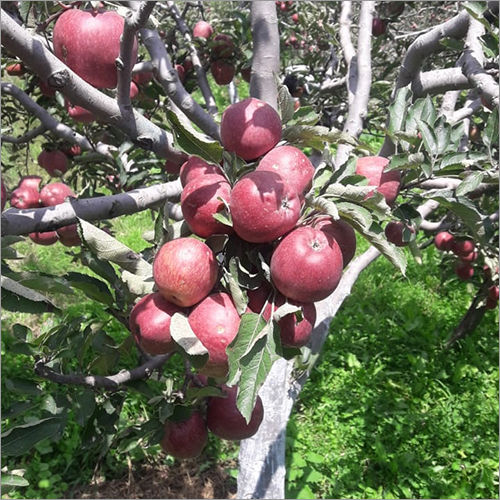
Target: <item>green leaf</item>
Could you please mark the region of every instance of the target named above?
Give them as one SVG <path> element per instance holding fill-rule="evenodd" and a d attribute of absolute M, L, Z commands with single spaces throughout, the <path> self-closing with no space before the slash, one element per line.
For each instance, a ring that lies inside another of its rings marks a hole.
<path fill-rule="evenodd" d="M 370 227 L 373 221 L 371 214 L 368 210 L 360 206 L 353 203 L 347 202 L 337 202 L 337 208 L 341 216 L 351 222 L 366 227 Z"/>
<path fill-rule="evenodd" d="M 437 114 L 431 97 L 428 94 L 423 100 L 423 105 L 421 113 L 420 119 L 428 124 L 432 127 L 436 119 Z"/>
<path fill-rule="evenodd" d="M 315 112 L 313 106 L 302 106 L 297 110 L 295 112 L 293 118 L 292 123 L 300 125 L 315 125 L 321 119 L 320 115 Z"/>
<path fill-rule="evenodd" d="M 424 161 L 425 161 L 425 157 L 423 153 L 416 153 L 412 154 L 405 153 L 401 154 L 396 154 L 391 157 L 389 165 L 385 169 L 385 171 L 398 170 L 408 170 L 415 169 L 419 168 Z"/>
<path fill-rule="evenodd" d="M 89 298 L 109 306 L 113 305 L 114 299 L 107 285 L 103 281 L 88 275 L 75 272 L 70 272 L 65 277 L 72 286 L 80 290 Z"/>
<path fill-rule="evenodd" d="M 37 290 L 50 292 L 61 293 L 68 295 L 75 294 L 71 288 L 63 279 L 54 276 L 50 276 L 34 275 L 36 276 L 20 279 L 19 283 L 29 288 Z"/>
<path fill-rule="evenodd" d="M 334 220 L 338 220 L 339 218 L 338 210 L 334 202 L 329 200 L 324 197 L 316 197 L 308 195 L 306 197 L 306 201 L 309 206 L 323 213 L 330 215 Z"/>
<path fill-rule="evenodd" d="M 180 313 L 175 313 L 172 317 L 170 327 L 170 332 L 173 339 L 181 348 L 182 352 L 186 354 L 193 365 L 197 368 L 203 367 L 208 359 L 208 351 L 202 343 L 193 332 L 186 316 Z"/>
<path fill-rule="evenodd" d="M 88 421 L 94 412 L 96 406 L 95 399 L 95 393 L 91 390 L 86 388 L 77 393 L 77 395 L 73 399 L 73 409 L 77 423 L 83 427 Z"/>
<path fill-rule="evenodd" d="M 390 119 L 388 129 L 389 133 L 392 134 L 398 131 L 402 130 L 402 126 L 406 117 L 406 113 L 408 105 L 411 101 L 413 94 L 409 86 L 406 86 L 397 90 L 394 100 L 389 107 L 389 115 Z"/>
<path fill-rule="evenodd" d="M 2 307 L 9 311 L 18 312 L 38 313 L 45 312 L 53 312 L 59 310 L 52 301 L 43 295 L 18 283 L 12 279 L 6 276 L 1 276 L 2 300 Z"/>
<path fill-rule="evenodd" d="M 6 474 L 2 473 L 1 476 L 1 481 L 2 487 L 22 487 L 29 486 L 29 482 L 23 477 L 18 475 L 12 474 Z"/>
<path fill-rule="evenodd" d="M 353 137 L 337 129 L 333 128 L 329 129 L 323 126 L 299 125 L 291 125 L 293 126 L 286 127 L 283 132 L 283 139 L 295 145 L 315 148 L 313 149 L 323 150 L 324 144 L 340 143 L 344 143 L 356 146 L 357 142 Z"/>
<path fill-rule="evenodd" d="M 239 314 L 243 314 L 247 308 L 248 300 L 246 293 L 241 289 L 239 281 L 239 261 L 238 257 L 234 256 L 229 259 L 229 272 L 224 273 L 228 281 L 229 287 L 233 301 Z"/>
<path fill-rule="evenodd" d="M 39 395 L 43 392 L 38 385 L 32 380 L 23 379 L 16 377 L 12 377 L 14 378 L 6 379 L 6 387 L 10 391 L 22 394 Z"/>
<path fill-rule="evenodd" d="M 416 119 L 417 124 L 420 131 L 422 135 L 422 137 L 426 151 L 432 156 L 434 156 L 438 153 L 437 144 L 437 140 L 435 136 L 433 131 L 429 125 L 429 124 L 422 120 Z"/>
<path fill-rule="evenodd" d="M 451 133 L 451 128 L 446 122 L 445 117 L 440 117 L 434 125 L 433 128 L 437 143 L 437 153 L 440 154 L 444 153 L 448 147 L 450 143 Z"/>
<path fill-rule="evenodd" d="M 30 450 L 34 445 L 43 440 L 49 438 L 53 438 L 62 432 L 66 424 L 66 418 L 59 417 L 50 417 L 26 424 L 13 427 L 2 434 L 2 454 L 5 456 L 19 456 L 24 454 Z"/>
<path fill-rule="evenodd" d="M 278 88 L 278 110 L 281 117 L 282 124 L 284 124 L 291 120 L 294 114 L 294 101 L 286 85 L 280 85 Z"/>
<path fill-rule="evenodd" d="M 475 190 L 481 183 L 484 176 L 484 172 L 472 172 L 466 176 L 463 180 L 457 187 L 455 191 L 456 196 L 463 196 L 470 192 Z"/>
<path fill-rule="evenodd" d="M 195 130 L 190 123 L 184 116 L 176 113 L 170 109 L 166 109 L 167 118 L 172 127 L 173 132 L 176 145 L 182 150 L 188 154 L 198 156 L 209 162 L 218 164 L 222 159 L 223 148 L 218 142 Z"/>
<path fill-rule="evenodd" d="M 493 144 L 498 144 L 499 115 L 498 109 L 496 107 L 492 112 L 489 117 L 482 135 L 482 139 L 484 144 L 489 148 L 491 148 Z"/>
<path fill-rule="evenodd" d="M 185 402 L 190 404 L 197 401 L 201 401 L 208 397 L 219 397 L 223 395 L 223 393 L 220 387 L 211 386 L 197 387 L 188 386 L 186 393 Z"/>

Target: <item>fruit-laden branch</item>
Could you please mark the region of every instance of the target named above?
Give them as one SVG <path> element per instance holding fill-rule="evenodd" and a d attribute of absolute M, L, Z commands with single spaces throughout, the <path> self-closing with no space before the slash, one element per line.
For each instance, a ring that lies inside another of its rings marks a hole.
<path fill-rule="evenodd" d="M 467 89 L 471 87 L 469 80 L 462 73 L 461 68 L 444 68 L 446 69 L 441 69 L 418 73 L 412 81 L 411 88 L 415 97 L 421 97 L 430 94 L 439 94 L 451 90 L 458 90 Z"/>
<path fill-rule="evenodd" d="M 253 50 L 250 89 L 250 95 L 266 102 L 277 110 L 277 92 L 276 81 L 280 68 L 280 52 L 278 24 L 275 1 L 259 1 L 251 3 L 251 19 Z"/>
<path fill-rule="evenodd" d="M 95 151 L 108 157 L 110 146 L 100 142 L 95 147 L 90 143 L 86 137 L 78 133 L 66 125 L 58 121 L 43 108 L 34 101 L 24 92 L 16 86 L 10 83 L 1 83 L 2 92 L 13 97 L 31 114 L 35 116 L 41 121 L 42 125 L 29 132 L 24 136 L 18 139 L 12 138 L 12 140 L 7 137 L 2 136 L 2 140 L 6 142 L 17 143 L 26 142 L 32 138 L 43 133 L 48 130 L 58 137 L 70 143 L 79 145 L 82 150 L 91 151 Z"/>
<path fill-rule="evenodd" d="M 102 120 L 115 126 L 128 135 L 136 144 L 145 149 L 152 150 L 158 155 L 179 163 L 183 161 L 185 154 L 173 148 L 173 138 L 171 134 L 154 124 L 139 113 L 134 112 L 133 119 L 123 116 L 115 99 L 109 97 L 90 85 L 72 71 L 26 30 L 21 27 L 7 15 L 1 15 L 2 44 L 7 50 L 21 59 L 43 80 L 47 81 L 50 86 L 61 91 L 72 103 L 83 107 Z"/>
<path fill-rule="evenodd" d="M 116 61 L 116 65 L 118 70 L 117 91 L 117 100 L 119 105 L 125 113 L 131 113 L 132 109 L 130 96 L 131 74 L 133 66 L 132 55 L 137 31 L 144 26 L 156 4 L 155 0 L 146 2 L 142 1 L 135 13 L 131 10 L 127 12 L 125 19 L 123 33 L 120 39 L 120 54 Z"/>
<path fill-rule="evenodd" d="M 78 374 L 61 374 L 46 366 L 44 360 L 38 360 L 35 362 L 34 369 L 35 374 L 43 378 L 60 384 L 71 385 L 80 385 L 111 390 L 117 389 L 122 385 L 131 381 L 143 379 L 150 377 L 153 371 L 160 368 L 171 357 L 173 353 L 154 356 L 142 365 L 131 370 L 123 370 L 116 374 L 107 376 Z"/>
<path fill-rule="evenodd" d="M 492 108 L 498 108 L 499 102 L 499 87 L 497 82 L 484 70 L 484 55 L 479 37 L 484 36 L 485 28 L 477 19 L 470 17 L 469 27 L 467 35 L 465 49 L 462 55 L 462 70 L 464 74 L 468 79 L 471 85 L 478 89 L 480 94 L 485 98 Z"/>
<path fill-rule="evenodd" d="M 211 115 L 215 115 L 218 111 L 215 99 L 210 88 L 205 71 L 199 58 L 197 49 L 193 43 L 191 34 L 189 29 L 185 22 L 183 17 L 179 12 L 174 2 L 168 1 L 166 5 L 175 21 L 177 26 L 187 43 L 191 59 L 197 78 L 199 87 L 205 102 L 208 111 Z"/>
<path fill-rule="evenodd" d="M 164 44 L 159 36 L 157 31 L 144 28 L 140 31 L 142 40 L 148 51 L 151 57 L 154 73 L 157 79 L 164 89 L 166 93 L 175 105 L 181 109 L 184 114 L 202 130 L 211 137 L 220 141 L 219 127 L 210 114 L 205 111 L 193 98 L 185 89 L 179 79 L 177 71 L 173 66 Z"/>
<path fill-rule="evenodd" d="M 36 137 L 43 134 L 47 131 L 47 127 L 42 124 L 35 128 L 30 130 L 22 136 L 15 137 L 11 136 L 1 135 L 1 141 L 7 143 L 18 144 L 22 144 L 30 141 Z"/>
<path fill-rule="evenodd" d="M 344 132 L 355 138 L 359 136 L 363 129 L 363 120 L 367 114 L 370 92 L 372 71 L 371 64 L 371 34 L 373 15 L 375 8 L 375 2 L 369 1 L 361 2 L 358 30 L 358 41 L 357 50 L 349 65 L 350 70 L 356 64 L 355 79 L 351 73 L 348 80 L 348 92 L 354 96 L 349 103 L 348 114 L 343 129 Z M 335 167 L 337 169 L 347 161 L 350 152 L 354 147 L 346 144 L 339 144 L 335 160 Z"/>
<path fill-rule="evenodd" d="M 175 181 L 138 189 L 125 193 L 115 195 L 82 199 L 74 199 L 55 206 L 32 209 L 20 210 L 12 208 L 3 212 L 1 220 L 2 235 L 20 235 L 51 230 L 70 224 L 75 223 L 78 217 L 88 221 L 114 218 L 123 215 L 128 215 L 151 208 L 165 201 L 169 198 L 180 194 L 182 189 L 180 181 Z"/>

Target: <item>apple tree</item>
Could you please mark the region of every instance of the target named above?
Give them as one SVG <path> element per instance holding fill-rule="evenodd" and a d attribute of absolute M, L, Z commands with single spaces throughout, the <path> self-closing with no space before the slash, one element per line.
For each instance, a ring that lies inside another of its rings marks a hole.
<path fill-rule="evenodd" d="M 160 443 L 164 451 L 180 459 L 200 455 L 210 432 L 223 439 L 240 440 L 238 498 L 284 498 L 286 425 L 294 404 L 321 351 L 330 325 L 363 270 L 381 255 L 403 274 L 408 257 L 420 260 L 420 247 L 434 243 L 443 253 L 443 264 L 461 280 L 472 281 L 476 291 L 466 315 L 450 336 L 450 343 L 470 333 L 488 310 L 498 307 L 498 9 L 496 2 L 440 3 L 425 24 L 430 14 L 412 2 L 163 2 L 2 2 L 2 104 L 3 178 L 16 183 L 2 186 L 2 306 L 9 311 L 65 315 L 51 298 L 51 293 L 81 293 L 100 304 L 128 333 L 118 345 L 100 324 L 83 318 L 42 329 L 36 338 L 26 326 L 16 325 L 7 334 L 15 351 L 32 356 L 35 376 L 74 387 L 74 398 L 44 410 L 43 418 L 25 423 L 14 419 L 2 438 L 4 455 L 20 455 L 42 438 L 61 436 L 71 404 L 81 407 L 88 444 L 104 455 L 112 442 L 123 401 L 130 390 L 138 391 L 151 409 L 150 420 L 129 430 L 128 439 Z M 16 243 L 27 236 L 36 245 L 66 245 L 74 259 L 89 269 L 88 275 L 68 269 L 63 276 L 23 272 L 14 264 Z M 112 236 L 107 220 L 147 210 L 152 214 L 145 251 L 136 253 Z M 38 164 L 54 180 L 43 185 L 41 176 L 22 174 L 30 144 L 43 138 Z M 226 85 L 231 105 L 219 110 L 216 97 Z M 138 352 L 137 365 L 123 365 L 124 353 Z M 356 236 L 370 242 L 368 251 L 356 253 Z M 373 150 L 370 134 L 385 138 L 380 151 Z M 174 377 L 165 375 L 170 366 L 182 367 Z"/>

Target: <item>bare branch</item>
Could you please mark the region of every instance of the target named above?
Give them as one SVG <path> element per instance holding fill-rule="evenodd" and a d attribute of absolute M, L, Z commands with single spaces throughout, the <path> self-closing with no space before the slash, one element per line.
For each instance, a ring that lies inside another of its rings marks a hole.
<path fill-rule="evenodd" d="M 450 123 L 454 124 L 471 116 L 481 107 L 481 100 L 478 98 L 468 99 L 465 104 L 464 107 L 457 110 L 453 113 L 450 119 Z"/>
<path fill-rule="evenodd" d="M 449 119 L 453 113 L 455 109 L 458 98 L 461 92 L 457 90 L 450 90 L 445 93 L 443 97 L 441 105 L 440 114 Z"/>
<path fill-rule="evenodd" d="M 412 81 L 411 88 L 415 97 L 421 97 L 430 94 L 439 94 L 447 91 L 467 89 L 471 87 L 469 80 L 463 75 L 461 69 L 457 67 L 458 68 L 448 68 L 418 73 Z"/>
<path fill-rule="evenodd" d="M 260 1 L 251 3 L 251 17 L 253 48 L 253 54 L 250 87 L 250 95 L 264 101 L 276 109 L 277 107 L 277 88 L 276 81 L 280 68 L 280 51 L 278 25 L 275 2 L 271 1 Z"/>
<path fill-rule="evenodd" d="M 153 371 L 160 368 L 174 353 L 158 355 L 153 357 L 143 364 L 131 370 L 123 370 L 116 374 L 107 376 L 76 374 L 61 374 L 48 367 L 42 359 L 35 362 L 34 370 L 37 375 L 44 378 L 60 384 L 71 385 L 80 385 L 98 388 L 111 389 L 109 390 L 117 389 L 122 385 L 131 381 L 149 378 Z"/>
<path fill-rule="evenodd" d="M 75 223 L 78 217 L 88 221 L 114 218 L 123 215 L 132 214 L 156 206 L 171 197 L 180 195 L 182 189 L 179 181 L 180 180 L 138 189 L 125 193 L 115 195 L 82 199 L 74 199 L 55 206 L 32 209 L 21 210 L 13 208 L 4 211 L 1 218 L 2 226 L 2 235 L 19 235 L 52 230 L 70 224 Z"/>
<path fill-rule="evenodd" d="M 151 62 L 152 61 L 141 61 L 143 62 L 136 63 L 132 69 L 132 74 L 135 74 L 143 72 L 153 72 L 153 66 Z"/>
<path fill-rule="evenodd" d="M 25 143 L 30 141 L 37 136 L 41 135 L 47 131 L 47 127 L 43 124 L 29 131 L 22 136 L 16 137 L 1 135 L 1 141 L 6 143 L 19 144 Z"/>

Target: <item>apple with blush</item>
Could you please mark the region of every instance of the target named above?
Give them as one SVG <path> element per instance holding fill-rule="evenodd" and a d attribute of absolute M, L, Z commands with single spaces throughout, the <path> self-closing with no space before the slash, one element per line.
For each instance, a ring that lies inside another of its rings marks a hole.
<path fill-rule="evenodd" d="M 167 420 L 164 427 L 164 433 L 160 443 L 163 450 L 172 456 L 179 459 L 186 459 L 198 457 L 206 445 L 208 437 L 207 425 L 205 420 L 199 411 L 193 411 L 190 416 L 186 419 L 178 421 Z"/>
<path fill-rule="evenodd" d="M 67 155 L 63 152 L 59 150 L 55 150 L 51 151 L 47 150 L 43 150 L 39 155 L 37 160 L 40 167 L 44 169 L 50 176 L 54 177 L 63 175 L 67 171 L 68 167 L 68 159 Z"/>
<path fill-rule="evenodd" d="M 356 163 L 355 173 L 368 178 L 368 185 L 377 187 L 377 191 L 383 195 L 388 205 L 392 206 L 399 193 L 401 182 L 401 174 L 399 170 L 384 171 L 385 167 L 389 164 L 389 159 L 378 156 L 359 157 Z"/>
<path fill-rule="evenodd" d="M 190 156 L 182 165 L 180 169 L 180 177 L 181 185 L 184 187 L 190 182 L 199 177 L 212 174 L 217 174 L 223 176 L 223 173 L 220 166 L 208 163 L 204 160 L 196 156 Z"/>

